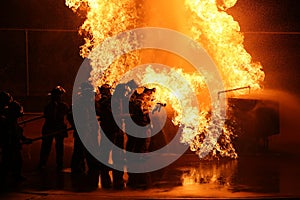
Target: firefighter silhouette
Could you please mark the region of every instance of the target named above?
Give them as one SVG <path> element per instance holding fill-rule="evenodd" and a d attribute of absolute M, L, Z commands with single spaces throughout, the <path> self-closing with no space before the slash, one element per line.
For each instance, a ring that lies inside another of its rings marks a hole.
<path fill-rule="evenodd" d="M 15 101 L 9 93 L 1 92 L 0 98 L 1 104 L 1 147 L 2 151 L 1 172 L 1 184 L 5 185 L 6 184 L 12 181 L 22 181 L 25 179 L 22 175 L 22 156 L 21 151 L 22 147 L 21 142 L 26 143 L 31 143 L 31 140 L 23 135 L 23 129 L 18 124 L 17 119 L 23 115 L 23 108 L 19 102 Z"/>
<path fill-rule="evenodd" d="M 137 133 L 144 137 L 139 138 L 139 137 L 132 136 L 128 134 L 128 140 L 126 146 L 126 150 L 131 152 L 138 153 L 145 153 L 149 151 L 149 149 L 151 138 L 151 123 L 149 115 L 150 109 L 151 98 L 153 93 L 155 92 L 155 88 L 151 89 L 144 87 L 140 93 L 136 90 L 130 98 L 129 105 L 129 110 L 130 116 L 134 123 L 136 123 L 138 126 L 145 127 L 145 132 Z M 131 187 L 146 187 L 149 181 L 148 173 L 128 173 L 128 177 L 129 176 L 127 185 Z M 131 162 L 130 158 L 127 162 Z M 126 125 L 126 120 L 125 123 Z"/>
<path fill-rule="evenodd" d="M 80 113 L 80 116 L 77 116 L 79 122 L 81 122 L 75 126 L 80 126 L 79 129 L 83 131 L 78 132 L 75 128 L 74 135 L 74 147 L 71 166 L 73 174 L 84 173 L 87 171 L 87 174 L 85 183 L 88 188 L 94 189 L 98 188 L 99 177 L 100 173 L 100 163 L 89 151 L 83 144 L 89 145 L 94 151 L 99 152 L 99 145 L 98 141 L 99 131 L 99 126 L 98 122 L 94 123 L 96 121 L 96 117 L 92 112 L 95 107 L 95 94 L 93 86 L 88 82 L 83 82 L 80 86 L 80 91 L 78 95 L 76 100 L 73 105 L 73 110 L 76 110 L 76 113 Z M 85 169 L 85 162 L 87 166 L 87 169 Z"/>
<path fill-rule="evenodd" d="M 100 134 L 105 134 L 108 139 L 113 142 L 113 137 L 115 126 L 111 111 L 111 96 L 110 87 L 108 84 L 104 84 L 99 88 L 100 96 L 98 103 L 97 115 L 99 116 L 100 124 L 102 130 Z M 101 167 L 100 171 L 101 175 L 101 182 L 102 188 L 110 188 L 111 186 L 111 181 L 109 173 L 110 169 L 110 167 L 108 167 L 109 163 L 108 162 L 110 153 L 112 146 L 103 142 L 103 140 L 100 140 L 100 150 L 103 157 L 106 162 L 107 163 L 101 163 Z"/>
<path fill-rule="evenodd" d="M 64 146 L 64 140 L 67 136 L 67 130 L 66 117 L 68 113 L 69 109 L 69 105 L 62 100 L 62 95 L 66 93 L 65 89 L 61 86 L 57 86 L 48 94 L 50 97 L 50 102 L 46 105 L 44 109 L 44 113 L 45 121 L 42 128 L 42 136 L 43 136 L 40 154 L 40 158 L 39 167 L 40 169 L 45 168 L 50 154 L 53 141 L 55 138 L 56 162 L 56 167 L 58 171 L 63 170 Z M 52 134 L 56 132 L 58 134 Z"/>
<path fill-rule="evenodd" d="M 122 149 L 124 148 L 124 134 L 120 127 L 117 124 L 113 116 L 111 107 L 112 101 L 111 87 L 107 84 L 103 84 L 99 89 L 101 97 L 99 101 L 99 110 L 96 112 L 99 116 L 100 124 L 102 132 L 101 131 L 102 136 L 104 133 L 113 145 L 102 141 L 101 139 L 100 144 L 101 154 L 104 155 L 104 160 L 108 162 L 101 165 L 101 179 L 102 187 L 107 188 L 111 187 L 111 181 L 109 175 L 109 171 L 112 170 L 113 174 L 113 187 L 117 189 L 122 189 L 124 186 L 123 176 L 123 172 L 114 169 L 110 169 L 108 166 L 112 163 L 108 163 L 110 153 L 112 150 L 112 158 L 114 165 L 121 163 L 124 159 L 124 155 L 119 155 L 119 151 L 115 151 L 114 145 L 118 147 Z M 115 88 L 118 94 L 120 85 L 118 88 Z M 117 104 L 120 102 L 113 102 Z"/>

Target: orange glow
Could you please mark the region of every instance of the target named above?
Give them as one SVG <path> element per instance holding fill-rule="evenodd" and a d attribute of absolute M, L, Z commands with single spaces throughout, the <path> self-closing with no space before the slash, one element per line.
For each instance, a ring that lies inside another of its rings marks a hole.
<path fill-rule="evenodd" d="M 233 174 L 237 167 L 237 163 L 235 159 L 231 161 L 222 163 L 212 163 L 209 165 L 206 163 L 200 163 L 199 167 L 198 168 L 194 168 L 186 169 L 182 176 L 181 177 L 182 185 L 184 186 L 202 184 L 207 184 L 229 188 L 231 185 Z"/>
<path fill-rule="evenodd" d="M 160 1 L 142 2 L 131 0 L 66 0 L 66 5 L 76 12 L 83 10 L 87 11 L 86 20 L 79 31 L 85 38 L 85 44 L 82 45 L 80 53 L 82 57 L 86 58 L 92 50 L 96 51 L 96 47 L 107 38 L 118 34 L 124 31 L 140 27 L 161 25 L 163 27 L 173 28 L 186 34 L 202 45 L 210 55 L 216 64 L 221 74 L 226 89 L 250 86 L 252 91 L 262 90 L 261 86 L 265 76 L 260 63 L 252 61 L 251 55 L 246 51 L 243 45 L 244 37 L 240 30 L 239 23 L 234 20 L 233 17 L 226 13 L 226 10 L 236 4 L 237 0 L 165 0 L 162 4 L 166 10 L 163 13 L 154 11 L 159 9 Z M 195 72 L 187 72 L 187 64 L 171 64 L 174 69 L 167 71 L 155 71 L 149 66 L 145 73 L 140 75 L 142 83 L 153 82 L 153 79 L 158 78 L 162 79 L 176 73 L 181 74 L 192 86 L 194 92 L 200 101 L 199 105 L 200 111 L 194 110 L 187 110 L 191 113 L 198 112 L 183 121 L 182 116 L 183 109 L 189 109 L 190 102 L 180 102 L 167 90 L 160 86 L 154 85 L 157 89 L 155 94 L 156 102 L 168 102 L 174 111 L 173 123 L 176 125 L 183 125 L 191 128 L 184 128 L 181 138 L 181 142 L 189 144 L 192 151 L 200 155 L 200 148 L 207 148 L 202 146 L 202 139 L 211 130 L 207 130 L 210 119 L 209 115 L 211 108 L 216 105 L 211 105 L 207 88 L 204 81 L 203 75 Z M 99 56 L 110 56 L 102 52 L 96 53 L 96 57 L 89 57 L 91 60 L 92 70 L 90 79 L 95 87 L 104 83 L 108 83 L 114 86 L 119 79 L 129 70 L 142 63 L 143 57 L 152 55 L 153 61 L 163 58 L 153 50 L 148 52 L 136 51 L 127 54 L 116 60 L 110 66 L 106 68 L 104 63 L 99 62 Z M 223 127 L 221 138 L 218 142 L 210 156 L 215 157 L 225 157 L 238 158 L 235 150 L 231 143 L 231 138 L 234 133 L 229 127 Z M 166 85 L 170 84 L 175 85 L 179 83 L 175 80 L 166 80 Z M 233 95 L 241 95 L 245 93 L 245 90 L 234 91 Z M 188 90 L 178 85 L 178 89 L 185 95 Z M 172 19 L 162 18 L 167 13 L 177 18 Z M 121 48 L 123 44 L 114 44 L 115 49 Z M 173 60 L 173 56 L 167 56 L 162 59 L 168 59 Z M 193 118 L 197 113 L 201 117 Z M 149 16 L 149 14 L 156 14 L 156 16 Z M 192 127 L 200 127 L 196 130 Z M 219 91 L 212 91 L 216 94 Z"/>

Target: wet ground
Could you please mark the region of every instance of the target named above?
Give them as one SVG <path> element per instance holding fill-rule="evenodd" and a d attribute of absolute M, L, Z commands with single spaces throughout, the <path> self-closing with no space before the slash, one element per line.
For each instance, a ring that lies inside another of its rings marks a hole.
<path fill-rule="evenodd" d="M 140 175 L 145 184 L 140 187 L 136 188 L 127 187 L 122 190 L 108 189 L 102 189 L 100 184 L 98 188 L 88 188 L 84 177 L 75 177 L 71 176 L 69 166 L 72 149 L 72 136 L 71 132 L 69 136 L 65 141 L 65 168 L 63 172 L 57 173 L 55 169 L 55 152 L 53 147 L 47 168 L 41 171 L 37 169 L 40 145 L 40 140 L 34 143 L 23 147 L 23 153 L 24 167 L 23 174 L 27 179 L 21 183 L 8 185 L 4 193 L 1 194 L 1 199 L 88 199 L 177 199 L 204 198 L 296 198 L 300 198 L 300 157 L 296 155 L 271 152 L 260 154 L 254 154 L 240 157 L 236 160 L 202 161 L 194 154 L 187 153 L 182 156 L 172 164 L 158 171 Z M 43 119 L 28 124 L 24 127 L 25 135 L 33 138 L 40 136 L 41 124 Z M 175 156 L 173 155 L 162 155 L 165 156 Z M 125 173 L 124 178 L 128 178 Z"/>

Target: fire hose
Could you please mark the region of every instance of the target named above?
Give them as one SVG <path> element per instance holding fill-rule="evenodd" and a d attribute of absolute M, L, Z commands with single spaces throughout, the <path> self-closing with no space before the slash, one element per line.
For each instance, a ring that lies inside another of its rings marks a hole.
<path fill-rule="evenodd" d="M 48 137 L 55 136 L 61 134 L 61 133 L 67 131 L 71 131 L 75 129 L 73 127 L 69 127 L 71 128 L 63 129 L 49 133 L 38 137 L 29 139 L 21 143 L 22 145 L 25 144 L 30 144 L 35 141 L 41 140 Z"/>
<path fill-rule="evenodd" d="M 75 129 L 72 127 L 69 128 L 60 130 L 52 132 L 48 134 L 43 135 L 38 137 L 29 139 L 21 143 L 22 145 L 25 144 L 30 144 L 35 141 L 41 140 L 45 138 L 61 134 L 62 132 L 67 131 L 67 132 Z M 18 125 L 22 125 L 33 121 L 41 119 L 45 117 L 44 115 L 40 115 L 40 116 L 35 117 L 18 123 Z M 156 107 L 155 108 L 152 112 L 152 114 L 156 111 L 160 112 L 161 107 L 165 107 L 166 105 L 167 104 L 157 103 Z M 129 117 L 125 114 L 126 115 L 123 114 L 124 115 L 120 114 L 123 116 L 122 123 L 122 128 L 125 133 L 125 129 L 124 118 L 125 116 Z M 121 112 L 122 113 L 122 110 Z M 125 146 L 124 147 L 125 149 Z"/>
<path fill-rule="evenodd" d="M 45 117 L 44 115 L 42 115 L 26 120 L 23 121 L 18 123 L 18 125 L 21 125 L 31 122 L 41 119 Z"/>
<path fill-rule="evenodd" d="M 249 95 L 250 93 L 250 91 L 251 87 L 249 86 L 244 86 L 246 87 L 241 87 L 227 90 L 221 91 L 218 92 L 218 100 L 220 96 L 220 94 L 224 93 L 231 92 L 239 90 L 248 89 L 249 91 Z"/>

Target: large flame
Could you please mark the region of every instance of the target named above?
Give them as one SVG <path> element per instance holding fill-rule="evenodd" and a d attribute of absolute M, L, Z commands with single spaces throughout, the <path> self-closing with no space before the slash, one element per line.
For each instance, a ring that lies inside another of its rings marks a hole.
<path fill-rule="evenodd" d="M 224 12 L 219 10 L 215 0 L 208 0 L 204 1 L 194 0 L 186 0 L 185 2 L 192 14 L 192 37 L 204 46 L 217 64 L 220 71 L 223 75 L 223 81 L 227 88 L 232 88 L 248 86 L 255 90 L 260 89 L 260 85 L 264 78 L 264 73 L 260 64 L 252 62 L 252 59 L 243 46 L 244 38 L 240 30 L 238 22 L 234 21 L 233 17 Z M 226 5 L 234 5 L 232 1 L 224 1 Z"/>
<path fill-rule="evenodd" d="M 79 30 L 85 39 L 85 44 L 81 48 L 81 56 L 86 58 L 92 50 L 97 51 L 96 47 L 109 37 L 133 28 L 149 26 L 157 26 L 175 29 L 184 33 L 200 43 L 208 52 L 216 64 L 221 74 L 226 89 L 248 86 L 253 90 L 260 90 L 264 77 L 264 73 L 260 64 L 252 61 L 250 54 L 246 51 L 243 45 L 244 38 L 238 23 L 225 11 L 230 7 L 234 6 L 237 0 L 169 0 L 161 1 L 153 0 L 149 1 L 127 0 L 66 0 L 66 5 L 79 13 L 86 12 L 86 20 Z M 125 55 L 115 61 L 108 67 L 98 57 L 111 56 L 102 52 L 97 53 L 93 52 L 91 59 L 92 68 L 90 79 L 95 87 L 105 83 L 115 86 L 116 82 L 129 70 L 145 61 L 153 63 L 159 61 L 165 62 L 175 68 L 168 71 L 157 71 L 150 67 L 140 75 L 140 82 L 145 83 L 153 82 L 153 77 L 163 79 L 175 73 L 182 75 L 192 86 L 193 91 L 201 101 L 199 107 L 201 111 L 189 110 L 190 113 L 199 112 L 192 116 L 199 116 L 199 118 L 182 118 L 183 109 L 189 109 L 189 100 L 179 103 L 175 96 L 163 87 L 157 86 L 156 102 L 168 102 L 174 111 L 173 123 L 183 127 L 181 142 L 189 144 L 192 151 L 201 154 L 200 149 L 206 148 L 203 144 L 203 138 L 208 136 L 210 131 L 221 132 L 221 136 L 210 156 L 215 157 L 229 157 L 236 158 L 237 155 L 231 141 L 234 131 L 226 125 L 221 129 L 210 130 L 208 125 L 211 119 L 210 112 L 214 105 L 210 105 L 209 94 L 202 75 L 198 73 L 187 70 L 188 65 L 181 60 L 173 56 L 151 50 L 147 51 L 135 51 Z M 177 80 L 167 79 L 165 85 L 178 85 Z M 124 48 L 123 44 L 113 44 L 116 50 Z M 179 85 L 178 87 L 184 95 L 189 91 Z M 240 90 L 235 95 L 242 94 L 246 91 Z M 194 127 L 199 127 L 195 131 Z"/>

